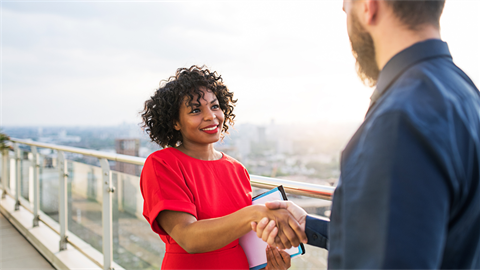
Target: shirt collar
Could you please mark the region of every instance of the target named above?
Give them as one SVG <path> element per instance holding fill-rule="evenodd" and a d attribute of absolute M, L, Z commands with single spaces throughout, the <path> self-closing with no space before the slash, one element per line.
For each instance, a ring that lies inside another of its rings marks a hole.
<path fill-rule="evenodd" d="M 369 109 L 370 110 L 378 100 L 388 89 L 392 84 L 406 69 L 415 64 L 430 58 L 441 57 L 451 57 L 447 43 L 444 42 L 438 39 L 430 39 L 425 41 L 419 42 L 403 50 L 390 59 L 381 71 L 377 82 L 377 86 L 371 97 Z"/>

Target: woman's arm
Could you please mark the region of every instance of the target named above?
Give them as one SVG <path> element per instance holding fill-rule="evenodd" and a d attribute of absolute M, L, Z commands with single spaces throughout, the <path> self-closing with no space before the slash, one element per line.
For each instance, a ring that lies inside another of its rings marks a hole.
<path fill-rule="evenodd" d="M 279 234 L 280 239 L 285 247 L 297 246 L 302 242 L 306 243 L 307 239 L 305 234 L 298 223 L 286 209 L 270 210 L 262 205 L 250 205 L 226 216 L 216 218 L 197 221 L 195 217 L 190 214 L 182 212 L 166 210 L 159 213 L 156 220 L 166 233 L 170 235 L 183 249 L 189 253 L 200 253 L 212 251 L 221 248 L 244 235 L 251 230 L 251 222 L 258 222 L 265 217 L 275 221 L 276 226 L 282 229 Z"/>

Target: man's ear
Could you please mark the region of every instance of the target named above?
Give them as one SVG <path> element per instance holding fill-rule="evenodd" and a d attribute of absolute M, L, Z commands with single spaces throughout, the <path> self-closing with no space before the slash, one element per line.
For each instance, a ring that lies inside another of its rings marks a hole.
<path fill-rule="evenodd" d="M 377 23 L 380 0 L 365 0 L 363 4 L 363 10 L 364 20 L 367 25 L 374 25 Z"/>

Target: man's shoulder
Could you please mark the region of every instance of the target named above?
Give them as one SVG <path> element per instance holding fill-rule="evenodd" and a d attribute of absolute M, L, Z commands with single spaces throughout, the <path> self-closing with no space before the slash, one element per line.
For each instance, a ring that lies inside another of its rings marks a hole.
<path fill-rule="evenodd" d="M 356 135 L 354 142 L 363 142 L 366 136 L 377 138 L 387 137 L 417 140 L 445 156 L 458 152 L 467 153 L 467 149 L 463 146 L 467 141 L 479 153 L 478 137 L 480 133 L 480 94 L 478 90 L 468 77 L 451 62 L 441 59 L 437 59 L 433 61 L 426 61 L 409 68 L 394 82 L 368 114 L 360 131 Z M 348 150 L 357 144 L 349 144 Z"/>
<path fill-rule="evenodd" d="M 376 110 L 378 115 L 394 112 L 400 113 L 414 118 L 420 120 L 425 117 L 427 121 L 431 117 L 448 117 L 449 113 L 457 113 L 463 114 L 467 110 L 480 110 L 480 93 L 468 76 L 450 61 L 441 58 L 422 62 L 411 67 L 398 77 L 387 92 L 379 101 Z"/>

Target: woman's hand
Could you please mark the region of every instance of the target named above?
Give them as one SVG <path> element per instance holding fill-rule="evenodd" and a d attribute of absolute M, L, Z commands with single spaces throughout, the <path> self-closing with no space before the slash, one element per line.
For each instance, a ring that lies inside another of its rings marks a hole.
<path fill-rule="evenodd" d="M 280 250 L 274 247 L 267 246 L 266 252 L 267 258 L 267 265 L 265 269 L 266 270 L 285 270 L 291 267 L 291 259 L 290 255 L 286 252 L 282 250 Z"/>

